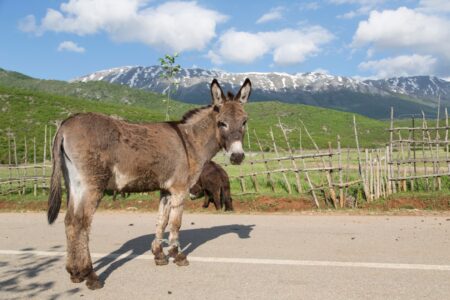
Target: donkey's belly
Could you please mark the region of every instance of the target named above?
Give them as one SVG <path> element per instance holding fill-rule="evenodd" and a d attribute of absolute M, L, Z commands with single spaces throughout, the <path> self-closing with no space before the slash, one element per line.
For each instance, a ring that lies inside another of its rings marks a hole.
<path fill-rule="evenodd" d="M 121 172 L 116 168 L 113 169 L 113 175 L 110 180 L 108 184 L 108 189 L 115 190 L 121 192 L 144 192 L 158 190 L 160 185 L 157 179 L 157 176 L 152 172 L 146 172 L 138 174 L 134 174 L 125 172 Z"/>

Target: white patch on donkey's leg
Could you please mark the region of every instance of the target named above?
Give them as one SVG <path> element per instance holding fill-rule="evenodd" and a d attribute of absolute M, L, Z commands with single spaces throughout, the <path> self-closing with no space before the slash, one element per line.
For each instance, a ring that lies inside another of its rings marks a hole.
<path fill-rule="evenodd" d="M 69 159 L 65 158 L 64 157 L 66 168 L 67 166 L 69 180 L 70 182 L 70 200 L 73 202 L 74 212 L 77 212 L 77 210 L 83 200 L 83 196 L 86 190 L 85 186 L 83 182 L 82 176 L 75 166 Z"/>

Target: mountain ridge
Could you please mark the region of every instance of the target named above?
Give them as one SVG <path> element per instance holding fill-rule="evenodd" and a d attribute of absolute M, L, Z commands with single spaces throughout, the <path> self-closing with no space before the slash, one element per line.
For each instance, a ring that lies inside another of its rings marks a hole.
<path fill-rule="evenodd" d="M 443 105 L 450 105 L 450 83 L 434 76 L 423 76 L 403 77 L 375 80 L 361 80 L 350 77 L 339 76 L 316 72 L 299 73 L 293 74 L 277 72 L 254 72 L 234 73 L 217 70 L 209 70 L 198 68 L 183 68 L 176 78 L 179 83 L 179 87 L 172 95 L 174 99 L 190 103 L 203 104 L 210 102 L 209 84 L 212 78 L 217 78 L 225 90 L 236 90 L 247 76 L 253 83 L 253 98 L 257 101 L 277 100 L 282 102 L 312 105 L 359 113 L 370 117 L 381 118 L 387 118 L 390 105 L 403 113 L 416 113 L 423 109 L 427 114 L 433 114 L 436 110 L 439 94 Z M 159 66 L 123 66 L 99 71 L 71 80 L 77 82 L 102 81 L 124 85 L 134 88 L 148 90 L 159 93 L 166 93 L 169 82 L 159 77 L 163 69 Z"/>

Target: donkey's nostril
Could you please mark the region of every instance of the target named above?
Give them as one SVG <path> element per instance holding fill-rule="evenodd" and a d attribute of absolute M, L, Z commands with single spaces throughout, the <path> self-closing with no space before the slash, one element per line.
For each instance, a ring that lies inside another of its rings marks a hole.
<path fill-rule="evenodd" d="M 232 153 L 230 157 L 230 162 L 233 164 L 240 164 L 243 160 L 245 156 L 245 154 L 243 153 Z"/>

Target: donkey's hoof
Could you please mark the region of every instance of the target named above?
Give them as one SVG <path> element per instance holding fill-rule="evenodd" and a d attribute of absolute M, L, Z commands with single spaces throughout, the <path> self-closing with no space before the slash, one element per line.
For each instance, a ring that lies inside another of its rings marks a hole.
<path fill-rule="evenodd" d="M 96 275 L 94 271 L 90 271 L 92 272 L 86 277 L 86 285 L 89 289 L 93 290 L 102 288 L 103 287 L 103 283 L 99 280 L 98 276 Z"/>
<path fill-rule="evenodd" d="M 159 266 L 167 265 L 169 262 L 168 257 L 162 252 L 158 252 L 160 253 L 156 254 L 154 258 L 155 262 L 156 265 Z"/>
<path fill-rule="evenodd" d="M 159 259 L 155 258 L 155 263 L 157 266 L 161 266 L 166 265 L 170 262 L 169 261 L 167 258 L 163 258 Z"/>
<path fill-rule="evenodd" d="M 71 269 L 67 268 L 68 273 L 69 271 L 70 276 L 70 280 L 74 283 L 80 283 L 84 281 L 85 277 L 82 273 L 75 269 Z"/>
<path fill-rule="evenodd" d="M 83 277 L 71 275 L 70 278 L 70 280 L 74 283 L 80 283 L 84 281 L 84 278 Z"/>
<path fill-rule="evenodd" d="M 86 285 L 89 289 L 94 290 L 99 289 L 103 287 L 103 283 L 99 280 L 98 279 L 96 280 L 88 280 L 86 281 Z"/>
<path fill-rule="evenodd" d="M 189 265 L 189 261 L 187 259 L 186 255 L 182 253 L 178 253 L 175 258 L 174 261 L 174 263 L 178 266 L 187 266 Z"/>

